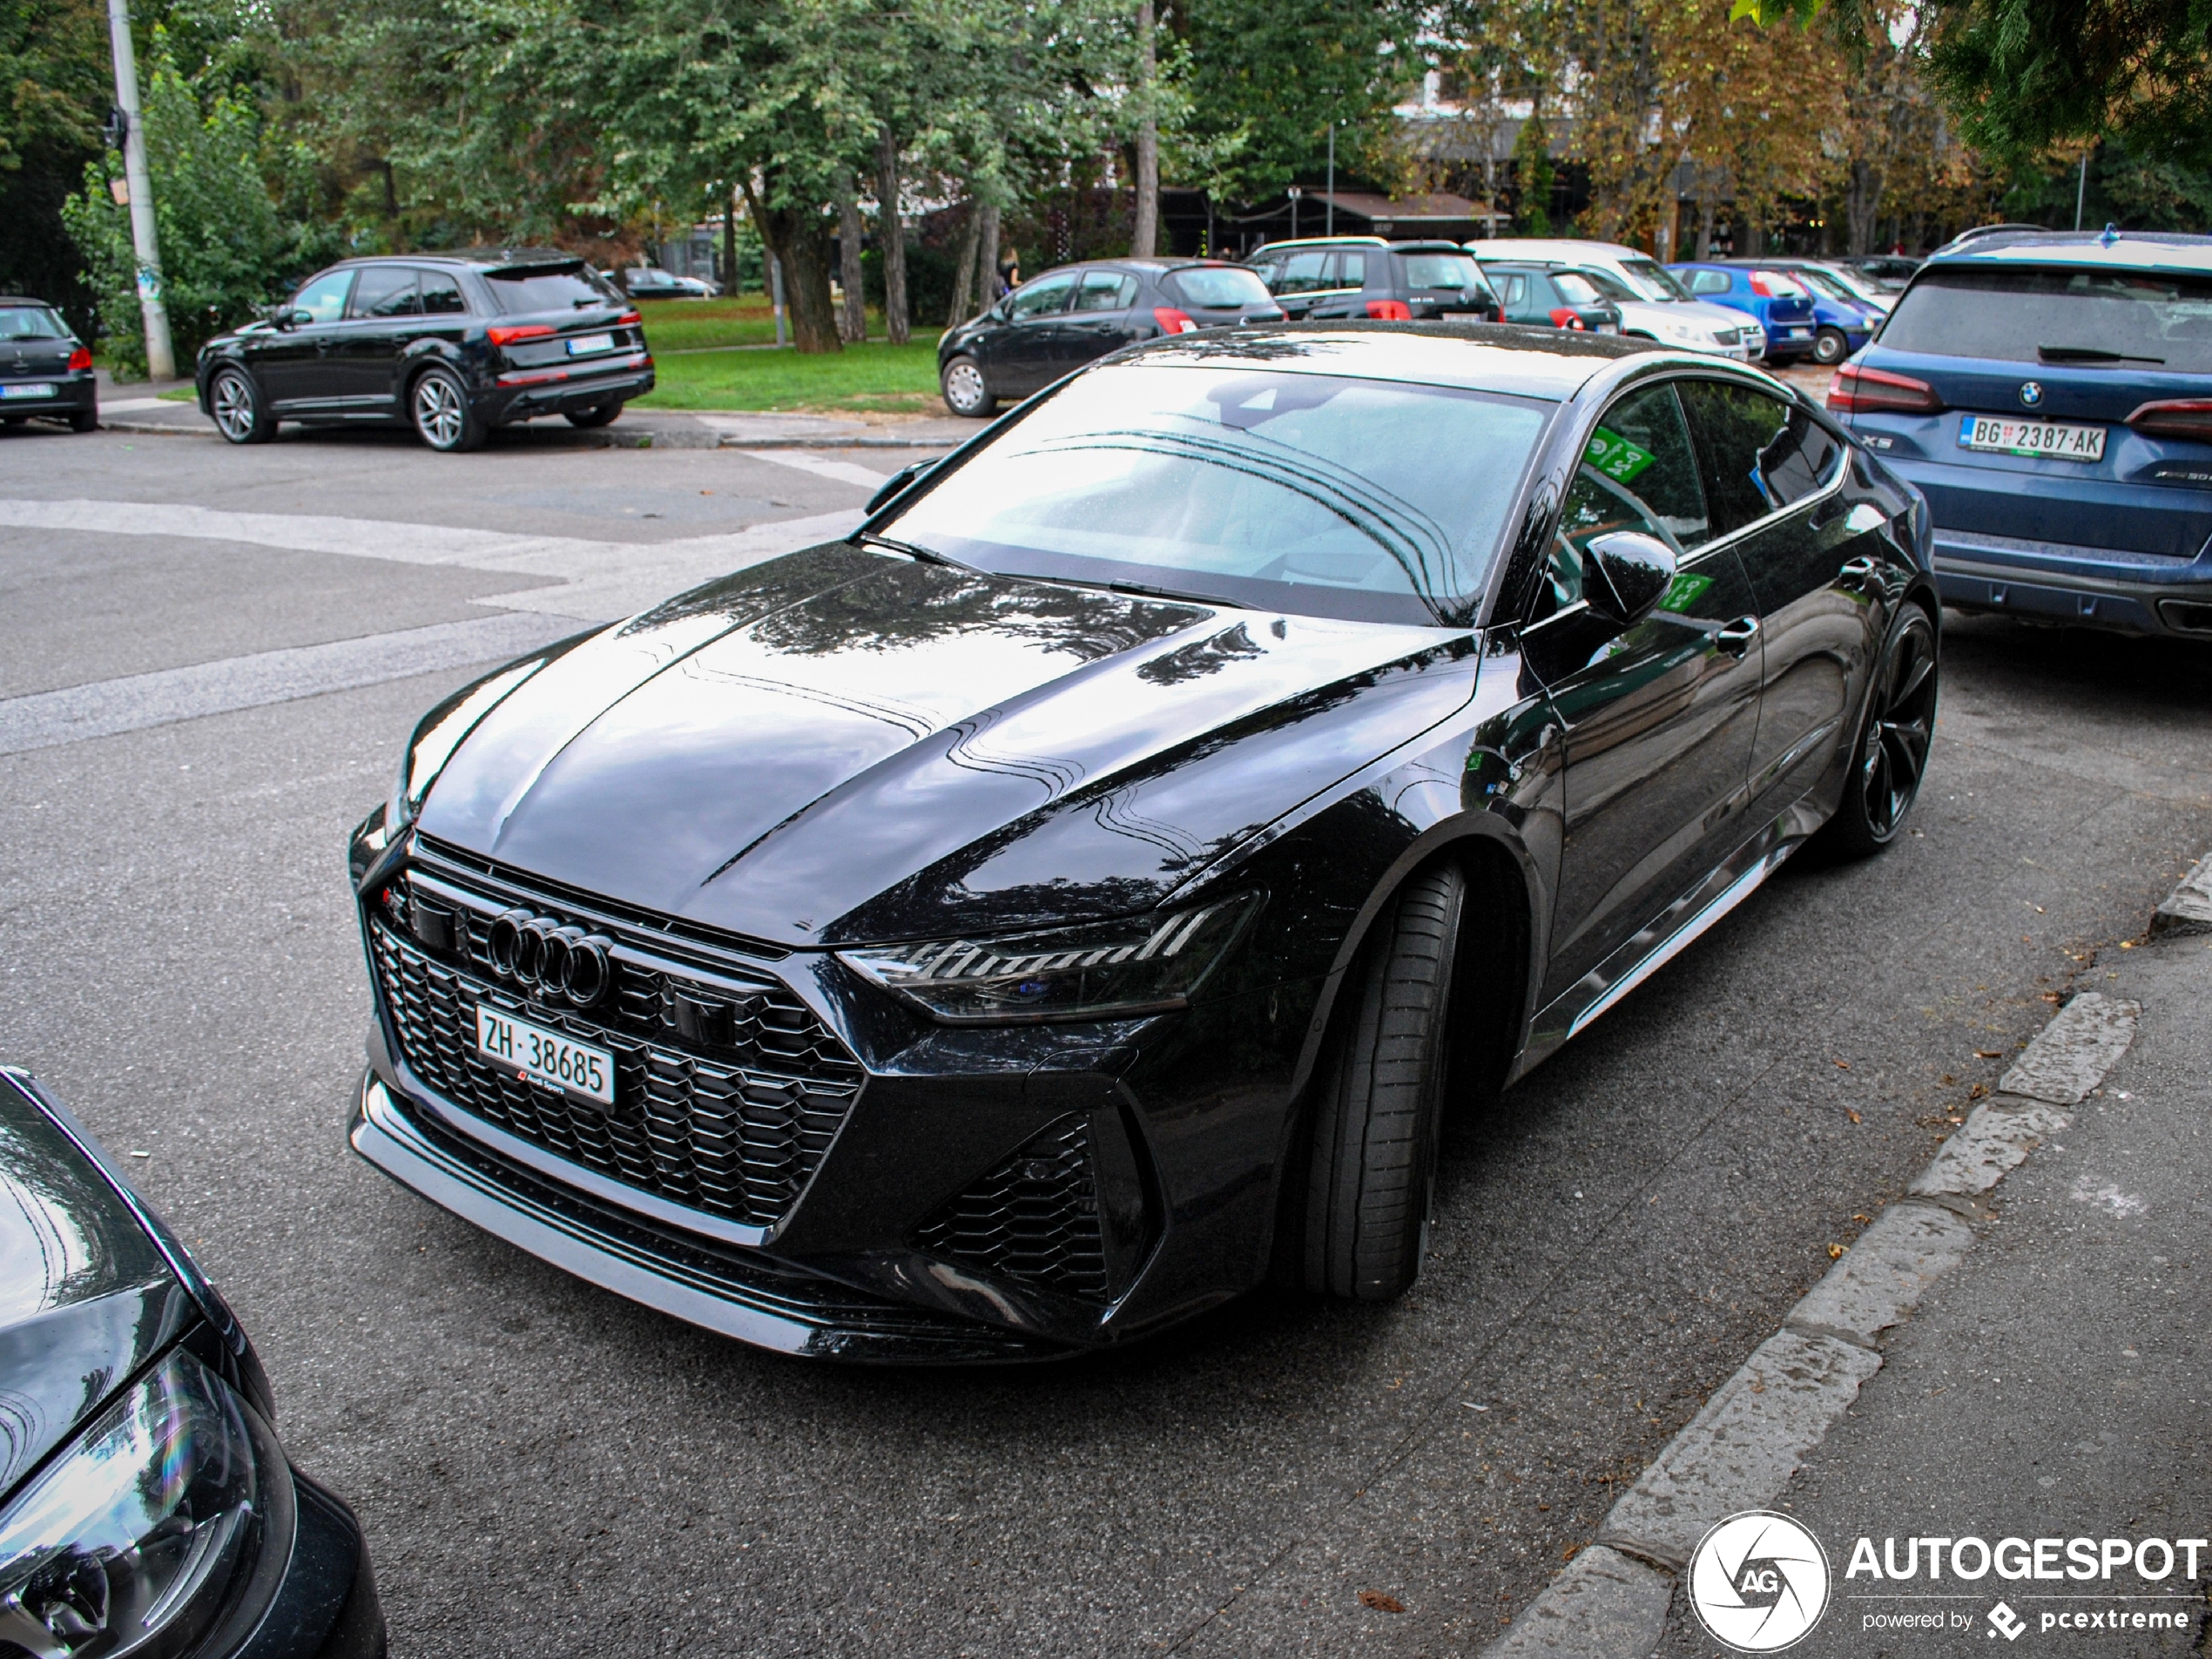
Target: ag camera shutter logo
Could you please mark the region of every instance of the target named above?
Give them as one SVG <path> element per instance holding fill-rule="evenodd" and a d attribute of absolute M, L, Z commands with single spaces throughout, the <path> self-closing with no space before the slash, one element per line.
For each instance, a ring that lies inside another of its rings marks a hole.
<path fill-rule="evenodd" d="M 1755 1510 L 1730 1516 L 1710 1529 L 1691 1556 L 1687 1587 L 1689 1602 L 1700 1623 L 1716 1640 L 1737 1652 L 1770 1654 L 1790 1647 L 1811 1631 L 1829 1603 L 1831 1572 L 1824 1548 L 1804 1527 L 1788 1516 Z"/>

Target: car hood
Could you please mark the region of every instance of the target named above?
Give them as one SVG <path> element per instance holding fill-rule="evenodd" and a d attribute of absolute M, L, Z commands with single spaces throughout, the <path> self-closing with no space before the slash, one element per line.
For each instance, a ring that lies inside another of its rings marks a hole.
<path fill-rule="evenodd" d="M 0 1072 L 0 1498 L 74 1431 L 98 1405 L 189 1324 L 193 1305 L 165 1258 L 107 1178 L 13 1077 Z"/>
<path fill-rule="evenodd" d="M 1746 323 L 1743 312 L 1700 300 L 1664 302 L 1654 301 L 1618 302 L 1626 320 L 1656 327 L 1664 325 L 1678 327 L 1687 325 L 1708 331 L 1740 329 Z"/>
<path fill-rule="evenodd" d="M 541 878 L 691 921 L 794 948 L 1125 914 L 1148 906 L 1294 805 L 1433 723 L 1473 694 L 1472 637 L 1464 630 L 1283 616 L 968 572 L 832 543 L 759 565 L 591 637 L 521 682 L 469 733 L 431 788 L 419 820 L 425 835 Z"/>

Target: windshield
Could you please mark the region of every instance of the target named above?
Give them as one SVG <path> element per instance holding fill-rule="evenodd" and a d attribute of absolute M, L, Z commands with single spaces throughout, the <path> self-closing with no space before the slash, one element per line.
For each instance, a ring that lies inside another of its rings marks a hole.
<path fill-rule="evenodd" d="M 617 303 L 617 294 L 580 264 L 573 266 L 538 267 L 486 273 L 499 309 L 507 314 L 569 310 L 581 307 Z"/>
<path fill-rule="evenodd" d="M 1929 271 L 1904 294 L 1882 330 L 1882 345 L 1901 351 L 2013 361 L 2141 367 L 2198 374 L 2212 373 L 2212 280 L 2152 273 L 1954 266 Z"/>
<path fill-rule="evenodd" d="M 56 314 L 44 307 L 28 306 L 0 307 L 0 338 L 17 339 L 71 338 L 70 331 Z"/>
<path fill-rule="evenodd" d="M 1623 260 L 1619 268 L 1648 298 L 1661 301 L 1689 301 L 1692 297 L 1671 272 L 1654 261 L 1647 260 Z"/>
<path fill-rule="evenodd" d="M 1174 286 L 1188 303 L 1210 308 L 1269 307 L 1274 303 L 1263 281 L 1251 270 L 1236 266 L 1194 266 L 1173 273 Z"/>
<path fill-rule="evenodd" d="M 1079 375 L 880 528 L 887 537 L 995 572 L 1103 584 L 1127 583 L 1251 607 L 1347 618 L 1428 623 L 1467 620 L 1480 592 L 1527 462 L 1551 412 L 1547 402 L 1440 388 L 1215 362 L 1136 363 Z"/>
<path fill-rule="evenodd" d="M 1575 273 L 1590 283 L 1603 298 L 1615 301 L 1638 302 L 1642 296 L 1623 280 L 1600 267 L 1585 267 Z"/>
<path fill-rule="evenodd" d="M 1402 255 L 1406 283 L 1411 290 L 1447 289 L 1465 293 L 1487 293 L 1486 287 L 1474 257 L 1465 254 L 1440 253 L 1422 253 Z"/>
<path fill-rule="evenodd" d="M 1562 297 L 1571 305 L 1588 305 L 1598 302 L 1601 296 L 1590 279 L 1581 273 L 1573 271 L 1560 271 L 1552 273 L 1554 284 Z"/>
<path fill-rule="evenodd" d="M 1833 275 L 1815 267 L 1799 267 L 1793 270 L 1790 274 L 1818 294 L 1832 300 L 1856 302 L 1858 296 L 1844 284 Z"/>

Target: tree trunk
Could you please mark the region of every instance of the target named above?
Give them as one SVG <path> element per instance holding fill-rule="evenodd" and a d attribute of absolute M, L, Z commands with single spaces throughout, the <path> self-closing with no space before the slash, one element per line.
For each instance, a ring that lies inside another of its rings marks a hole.
<path fill-rule="evenodd" d="M 1698 227 L 1695 258 L 1701 262 L 1710 259 L 1716 213 L 1716 201 L 1710 187 L 1709 184 L 1700 192 Z"/>
<path fill-rule="evenodd" d="M 1847 248 L 1851 254 L 1862 256 L 1871 253 L 1884 180 L 1875 168 L 1865 159 L 1854 159 L 1851 165 L 1845 198 Z"/>
<path fill-rule="evenodd" d="M 996 300 L 995 280 L 1001 260 L 1001 212 L 995 205 L 986 204 L 983 207 L 976 249 L 977 301 L 979 309 L 987 308 Z"/>
<path fill-rule="evenodd" d="M 891 344 L 900 347 L 909 342 L 911 320 L 908 299 L 903 222 L 900 213 L 900 172 L 899 143 L 888 125 L 880 129 L 877 154 L 878 232 L 885 278 L 887 335 Z"/>
<path fill-rule="evenodd" d="M 947 327 L 955 327 L 974 314 L 973 297 L 977 289 L 975 267 L 981 238 L 982 206 L 971 196 L 966 219 L 957 247 L 952 295 L 946 320 Z"/>
<path fill-rule="evenodd" d="M 740 287 L 737 260 L 735 228 L 735 192 L 726 192 L 724 206 L 722 233 L 724 272 L 723 280 L 725 296 L 735 297 Z"/>
<path fill-rule="evenodd" d="M 745 189 L 752 218 L 769 249 L 781 263 L 794 346 L 802 354 L 829 354 L 841 351 L 829 283 L 830 238 L 817 206 L 765 207 L 748 181 Z M 774 187 L 771 178 L 764 194 Z"/>
<path fill-rule="evenodd" d="M 844 300 L 839 320 L 839 336 L 846 344 L 866 341 L 864 275 L 861 260 L 862 223 L 851 169 L 840 167 L 836 179 L 840 276 Z"/>
<path fill-rule="evenodd" d="M 1157 119 L 1154 103 L 1157 75 L 1154 0 L 1140 0 L 1137 22 L 1140 53 L 1139 91 L 1140 107 L 1136 144 L 1136 207 L 1130 253 L 1134 258 L 1150 258 L 1157 251 L 1159 200 Z"/>

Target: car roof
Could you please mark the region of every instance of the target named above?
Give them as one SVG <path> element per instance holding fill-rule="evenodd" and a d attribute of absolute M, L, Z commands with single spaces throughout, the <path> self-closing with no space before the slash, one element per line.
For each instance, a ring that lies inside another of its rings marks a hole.
<path fill-rule="evenodd" d="M 328 268 L 335 269 L 395 263 L 411 265 L 457 265 L 476 269 L 489 270 L 586 264 L 582 255 L 547 247 L 522 246 L 518 247 L 493 247 L 356 256 L 340 260 Z"/>
<path fill-rule="evenodd" d="M 2120 233 L 2108 227 L 2104 233 L 1994 231 L 1959 246 L 1939 251 L 1925 261 L 1923 268 L 1958 266 L 2025 265 L 2083 269 L 2160 270 L 2181 273 L 2212 275 L 2212 237 L 2165 233 Z"/>
<path fill-rule="evenodd" d="M 1201 360 L 1244 369 L 1337 374 L 1564 401 L 1618 360 L 1652 354 L 1649 344 L 1561 329 L 1442 322 L 1369 323 L 1334 321 L 1272 326 L 1173 336 L 1139 346 L 1120 361 L 1170 357 Z M 1685 353 L 1676 354 L 1703 368 L 1711 361 Z"/>
<path fill-rule="evenodd" d="M 1291 239 L 1268 242 L 1253 253 L 1271 253 L 1286 248 L 1325 247 L 1345 246 L 1388 246 L 1388 243 L 1379 235 L 1339 235 Z"/>
<path fill-rule="evenodd" d="M 1463 245 L 1478 253 L 1479 257 L 1501 260 L 1531 260 L 1553 258 L 1554 254 L 1534 253 L 1537 249 L 1570 250 L 1573 255 L 1610 260 L 1649 260 L 1651 256 L 1640 248 L 1585 238 L 1477 238 Z M 1488 253 L 1480 252 L 1487 247 L 1507 251 Z"/>
<path fill-rule="evenodd" d="M 52 302 L 37 297 L 0 294 L 0 305 L 18 306 L 34 306 L 51 310 L 57 309 Z"/>

